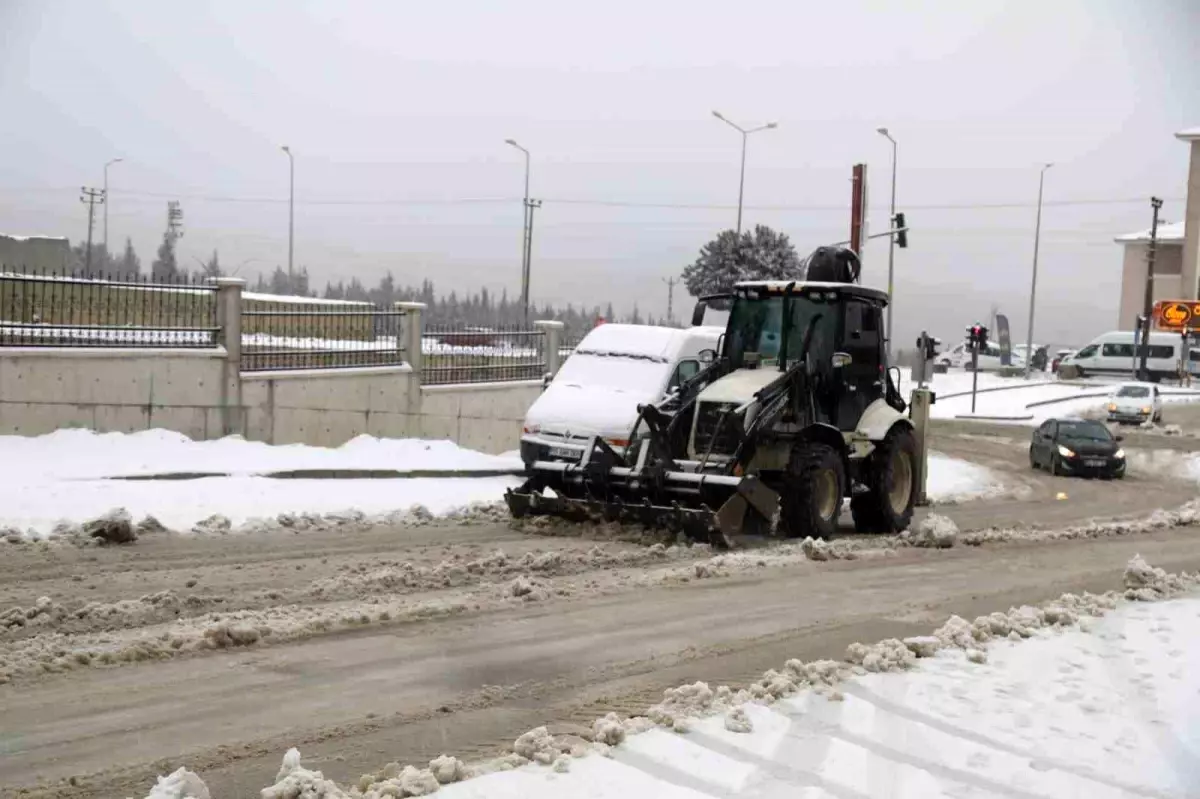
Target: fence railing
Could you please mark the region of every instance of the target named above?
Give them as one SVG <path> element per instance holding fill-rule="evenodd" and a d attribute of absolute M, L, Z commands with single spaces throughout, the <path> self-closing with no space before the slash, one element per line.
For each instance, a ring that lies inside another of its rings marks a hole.
<path fill-rule="evenodd" d="M 367 304 L 349 303 L 334 305 L 247 300 L 242 311 L 242 344 L 241 367 L 242 371 L 252 371 L 397 365 L 404 362 L 400 333 L 404 311 Z"/>
<path fill-rule="evenodd" d="M 88 276 L 66 273 L 21 273 L 0 267 L 0 346 L 108 348 L 215 348 L 218 344 L 216 286 L 188 280 L 165 280 L 142 276 Z"/>
<path fill-rule="evenodd" d="M 422 383 L 428 384 L 474 383 L 541 379 L 546 372 L 545 333 L 541 330 L 519 329 L 515 327 L 475 327 L 448 325 L 426 325 L 422 338 Z"/>

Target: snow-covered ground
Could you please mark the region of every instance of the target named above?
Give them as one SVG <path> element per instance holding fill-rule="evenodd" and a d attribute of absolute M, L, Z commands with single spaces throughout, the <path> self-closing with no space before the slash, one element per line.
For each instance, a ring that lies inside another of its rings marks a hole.
<path fill-rule="evenodd" d="M 1002 377 L 993 373 L 979 373 L 974 415 L 1034 426 L 1049 418 L 1071 416 L 1102 411 L 1109 395 L 1120 381 L 1087 380 L 1064 383 L 1045 373 L 1035 374 L 1027 381 L 1022 377 Z M 932 375 L 931 387 L 938 397 L 930 412 L 933 418 L 950 419 L 971 414 L 972 373 L 960 370 L 952 370 L 946 373 Z M 1190 390 L 1172 386 L 1162 386 L 1164 403 L 1200 401 L 1200 388 Z M 915 386 L 907 370 L 902 370 L 902 393 L 907 394 Z"/>
<path fill-rule="evenodd" d="M 1199 575 L 1169 575 L 1136 556 L 1127 565 L 1123 592 L 1061 596 L 1038 607 L 1025 606 L 968 621 L 954 616 L 931 635 L 848 647 L 845 661 L 790 661 L 739 692 L 698 683 L 668 690 L 644 718 L 623 720 L 612 713 L 592 724 L 592 743 L 559 741 L 542 727 L 521 735 L 511 754 L 484 767 L 478 776 L 454 757 L 440 756 L 425 769 L 393 764 L 346 790 L 303 767 L 298 750 L 288 751 L 274 786 L 262 790 L 263 799 L 309 796 L 342 799 L 436 794 L 451 799 L 584 799 L 748 797 L 861 798 L 1074 797 L 1191 797 L 1200 785 L 1200 640 L 1192 633 L 1200 619 Z M 150 799 L 212 799 L 199 778 L 182 769 L 162 780 Z"/>
<path fill-rule="evenodd" d="M 358 437 L 335 449 L 298 445 L 273 446 L 236 437 L 194 442 L 181 434 L 160 429 L 128 434 L 99 434 L 85 430 L 62 430 L 39 437 L 0 436 L 0 529 L 11 528 L 40 536 L 51 534 L 60 522 L 79 523 L 100 516 L 113 508 L 124 507 L 137 519 L 149 514 L 171 529 L 185 531 L 216 513 L 228 518 L 234 527 L 255 519 L 271 519 L 283 514 L 337 514 L 352 510 L 369 517 L 405 511 L 419 504 L 437 515 L 475 503 L 501 501 L 505 488 L 518 486 L 520 478 L 509 476 L 384 478 L 366 479 L 279 479 L 261 476 L 271 472 L 314 469 L 435 470 L 478 471 L 520 469 L 522 464 L 515 454 L 495 456 L 464 449 L 449 441 Z M 961 501 L 1004 491 L 997 475 L 984 467 L 933 453 L 927 482 L 930 498 Z M 181 480 L 117 480 L 108 478 L 168 473 L 212 473 L 226 476 Z"/>

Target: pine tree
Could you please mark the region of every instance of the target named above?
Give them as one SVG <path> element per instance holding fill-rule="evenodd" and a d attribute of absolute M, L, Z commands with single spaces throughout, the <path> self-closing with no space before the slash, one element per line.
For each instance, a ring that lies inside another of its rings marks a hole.
<path fill-rule="evenodd" d="M 683 269 L 683 280 L 690 294 L 694 296 L 729 291 L 738 281 L 800 279 L 802 275 L 801 263 L 795 249 L 786 235 L 759 224 L 752 232 L 744 231 L 739 235 L 733 230 L 723 231 L 713 240 L 703 246 L 697 260 Z"/>
<path fill-rule="evenodd" d="M 204 264 L 202 274 L 206 278 L 216 278 L 224 276 L 220 266 L 217 252 L 215 248 L 209 261 Z"/>
<path fill-rule="evenodd" d="M 124 251 L 120 260 L 117 265 L 117 270 L 122 276 L 131 277 L 139 275 L 141 270 L 141 266 L 140 259 L 136 253 L 132 244 L 131 238 L 127 237 L 125 244 Z"/>
<path fill-rule="evenodd" d="M 175 251 L 175 237 L 169 230 L 164 236 L 162 242 L 158 248 L 156 257 L 151 266 L 151 277 L 158 281 L 175 281 L 186 275 L 178 266 Z"/>

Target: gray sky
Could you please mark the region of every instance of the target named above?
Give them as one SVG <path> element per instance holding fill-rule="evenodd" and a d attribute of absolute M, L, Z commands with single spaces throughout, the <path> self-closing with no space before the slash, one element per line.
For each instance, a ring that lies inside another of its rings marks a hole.
<path fill-rule="evenodd" d="M 162 234 L 167 199 L 180 199 L 186 215 L 180 262 L 190 266 L 217 247 L 227 268 L 250 258 L 245 274 L 287 263 L 287 143 L 297 155 L 296 259 L 318 282 L 356 274 L 369 285 L 390 269 L 402 283 L 432 278 L 440 290 L 518 289 L 523 161 L 503 140 L 513 136 L 533 152 L 533 195 L 546 200 L 535 225 L 533 299 L 665 310 L 664 277 L 678 273 L 710 236 L 734 223 L 740 137 L 709 114 L 714 107 L 746 125 L 777 120 L 780 128 L 750 137 L 745 224 L 767 223 L 788 233 L 801 252 L 847 235 L 850 165 L 870 163 L 872 226 L 886 226 L 891 146 L 874 129 L 886 124 L 900 143 L 898 205 L 912 225 L 911 247 L 897 254 L 896 333 L 902 347 L 924 326 L 947 338 L 998 303 L 1024 340 L 1039 163 L 1056 162 L 1047 177 L 1036 339 L 1058 343 L 1084 340 L 1114 325 L 1122 255 L 1112 236 L 1150 225 L 1149 195 L 1164 196 L 1166 220 L 1182 218 L 1187 149 L 1172 132 L 1200 123 L 1200 75 L 1192 48 L 1200 17 L 1195 0 L 1007 2 L 624 2 L 587 6 L 558 2 L 201 2 L 0 0 L 0 109 L 0 231 L 86 237 L 86 211 L 77 198 L 80 184 L 100 186 L 104 161 L 124 157 L 110 172 L 110 235 L 115 250 L 129 234 L 147 265 Z M 865 282 L 885 285 L 887 244 L 875 243 L 866 252 Z M 945 207 L 1018 203 L 1017 209 Z"/>

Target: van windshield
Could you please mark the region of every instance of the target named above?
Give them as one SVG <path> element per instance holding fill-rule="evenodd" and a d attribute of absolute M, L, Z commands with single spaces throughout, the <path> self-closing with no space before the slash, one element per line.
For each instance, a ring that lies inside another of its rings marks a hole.
<path fill-rule="evenodd" d="M 621 392 L 642 394 L 657 399 L 664 387 L 673 364 L 660 360 L 652 360 L 642 356 L 613 354 L 599 355 L 585 352 L 573 354 L 567 358 L 554 379 L 554 383 L 570 384 L 586 387 L 602 387 Z"/>

